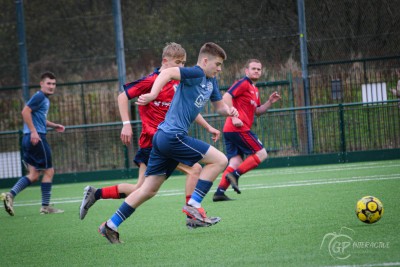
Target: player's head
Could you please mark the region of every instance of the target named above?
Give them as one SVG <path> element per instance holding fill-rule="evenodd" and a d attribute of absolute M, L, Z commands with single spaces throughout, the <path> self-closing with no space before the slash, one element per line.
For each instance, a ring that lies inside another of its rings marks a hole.
<path fill-rule="evenodd" d="M 184 48 L 179 44 L 172 42 L 171 43 L 167 43 L 163 50 L 162 59 L 162 68 L 177 67 L 183 67 L 186 62 L 186 52 Z"/>
<path fill-rule="evenodd" d="M 207 77 L 215 77 L 222 69 L 222 67 L 223 61 L 227 59 L 227 56 L 224 50 L 218 45 L 214 43 L 210 42 L 208 42 L 203 45 L 200 50 L 197 63 L 204 71 Z"/>
<path fill-rule="evenodd" d="M 41 74 L 41 81 L 42 81 L 47 78 L 50 79 L 55 80 L 56 78 L 55 74 L 49 71 L 47 71 Z"/>
<path fill-rule="evenodd" d="M 245 72 L 246 76 L 254 82 L 258 81 L 262 73 L 262 63 L 257 59 L 249 59 L 246 63 L 245 68 Z"/>
<path fill-rule="evenodd" d="M 41 74 L 41 79 L 40 83 L 41 89 L 44 93 L 48 95 L 53 94 L 56 87 L 56 76 L 51 72 L 47 71 Z"/>

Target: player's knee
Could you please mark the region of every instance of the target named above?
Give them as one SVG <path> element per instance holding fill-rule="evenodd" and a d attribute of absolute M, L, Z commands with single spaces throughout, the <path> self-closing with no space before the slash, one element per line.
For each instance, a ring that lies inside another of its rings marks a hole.
<path fill-rule="evenodd" d="M 189 174 L 196 177 L 199 177 L 202 170 L 202 166 L 199 164 L 197 163 L 193 165 Z"/>
<path fill-rule="evenodd" d="M 39 179 L 39 173 L 32 173 L 25 176 L 31 181 L 29 182 L 34 183 L 38 181 Z"/>
<path fill-rule="evenodd" d="M 266 150 L 265 148 L 261 150 L 256 153 L 256 154 L 258 157 L 260 161 L 261 162 L 265 161 L 267 159 L 268 155 Z"/>
<path fill-rule="evenodd" d="M 50 169 L 46 169 L 43 174 L 43 177 L 42 182 L 52 182 L 53 180 L 54 173 L 54 169 L 52 168 Z"/>
<path fill-rule="evenodd" d="M 157 194 L 158 190 L 154 189 L 146 189 L 144 193 L 146 200 L 153 198 Z"/>
<path fill-rule="evenodd" d="M 139 190 L 139 191 L 143 198 L 147 200 L 154 197 L 157 193 L 158 192 L 158 188 L 151 186 L 147 185 L 143 185 Z"/>
<path fill-rule="evenodd" d="M 219 164 L 222 169 L 222 170 L 226 168 L 228 164 L 228 159 L 223 153 L 220 157 L 218 164 Z"/>

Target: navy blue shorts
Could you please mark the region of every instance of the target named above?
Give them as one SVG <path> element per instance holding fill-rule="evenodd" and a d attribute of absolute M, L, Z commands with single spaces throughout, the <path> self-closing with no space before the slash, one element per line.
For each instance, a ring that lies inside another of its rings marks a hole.
<path fill-rule="evenodd" d="M 149 161 L 150 153 L 152 149 L 151 147 L 147 148 L 140 148 L 135 156 L 134 160 L 133 160 L 135 164 L 139 167 L 141 163 L 144 163 L 147 167 Z"/>
<path fill-rule="evenodd" d="M 34 146 L 31 142 L 30 137 L 31 139 L 31 134 L 24 134 L 22 141 L 23 157 L 23 161 L 28 164 L 34 167 L 38 170 L 43 170 L 52 168 L 52 157 L 51 150 L 46 138 L 46 135 L 39 133 L 41 140 Z"/>
<path fill-rule="evenodd" d="M 161 130 L 158 130 L 153 139 L 153 146 L 145 175 L 147 176 L 152 175 L 166 175 L 167 179 L 171 175 L 179 163 L 182 163 L 191 167 L 196 163 L 202 159 L 210 147 L 210 144 L 186 135 L 178 134 L 170 134 L 166 133 Z"/>
<path fill-rule="evenodd" d="M 226 151 L 228 159 L 230 159 L 235 156 L 240 155 L 243 159 L 244 155 L 251 155 L 263 149 L 264 147 L 262 143 L 258 138 L 256 134 L 251 131 L 245 132 L 224 132 L 224 139 Z"/>

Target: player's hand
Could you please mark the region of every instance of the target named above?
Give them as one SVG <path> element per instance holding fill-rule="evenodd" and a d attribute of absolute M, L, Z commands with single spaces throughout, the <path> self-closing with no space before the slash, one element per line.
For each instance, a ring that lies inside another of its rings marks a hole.
<path fill-rule="evenodd" d="M 35 131 L 36 132 L 31 132 L 31 138 L 30 138 L 32 145 L 36 146 L 41 139 L 38 133 Z"/>
<path fill-rule="evenodd" d="M 237 117 L 232 117 L 232 123 L 234 126 L 239 128 L 243 126 L 243 122 Z"/>
<path fill-rule="evenodd" d="M 228 116 L 235 117 L 239 117 L 239 113 L 235 107 L 229 107 L 228 114 Z"/>
<path fill-rule="evenodd" d="M 269 98 L 270 103 L 272 104 L 280 100 L 281 98 L 281 97 L 278 93 L 277 91 L 276 91 L 272 93 Z"/>
<path fill-rule="evenodd" d="M 60 124 L 56 124 L 54 128 L 56 130 L 54 131 L 60 132 L 60 133 L 65 131 L 65 127 L 64 126 Z"/>
<path fill-rule="evenodd" d="M 214 142 L 214 143 L 218 141 L 220 139 L 221 133 L 220 131 L 211 126 L 210 126 L 208 130 L 208 132 L 212 134 L 212 139 Z"/>
<path fill-rule="evenodd" d="M 140 105 L 146 105 L 156 98 L 157 97 L 155 97 L 150 93 L 146 94 L 140 95 L 135 103 L 135 104 Z"/>
<path fill-rule="evenodd" d="M 121 133 L 120 137 L 122 142 L 126 145 L 130 145 L 133 133 L 132 132 L 132 128 L 130 124 L 125 124 L 127 125 L 124 125 L 121 131 Z"/>

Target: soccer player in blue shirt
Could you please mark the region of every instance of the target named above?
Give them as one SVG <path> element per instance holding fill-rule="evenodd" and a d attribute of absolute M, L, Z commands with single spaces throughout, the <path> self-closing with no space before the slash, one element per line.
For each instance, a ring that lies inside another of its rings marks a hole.
<path fill-rule="evenodd" d="M 188 130 L 191 124 L 202 110 L 207 101 L 211 100 L 216 111 L 220 114 L 226 116 L 238 116 L 237 110 L 233 107 L 228 106 L 222 99 L 215 76 L 221 71 L 223 62 L 226 58 L 226 53 L 221 47 L 214 43 L 205 43 L 200 50 L 197 65 L 193 67 L 174 67 L 163 70 L 154 82 L 151 92 L 140 96 L 137 101 L 137 105 L 145 105 L 157 97 L 163 86 L 171 80 L 181 80 L 165 119 L 159 126 L 153 140 L 153 148 L 151 152 L 146 172 L 146 178 L 142 186 L 128 196 L 113 216 L 99 227 L 99 232 L 112 243 L 120 243 L 119 236 L 117 229 L 141 204 L 155 196 L 161 186 L 173 172 L 179 163 L 191 166 L 198 162 L 205 164 L 201 172 L 200 177 L 191 198 L 183 208 L 183 212 L 190 217 L 209 226 L 219 222 L 220 217 L 209 218 L 202 207 L 201 202 L 210 189 L 214 181 L 227 165 L 228 161 L 224 154 L 209 144 L 197 139 L 188 136 Z"/>
<path fill-rule="evenodd" d="M 139 149 L 134 159 L 135 164 L 139 167 L 137 184 L 123 183 L 96 189 L 90 185 L 84 188 L 84 196 L 80 209 L 80 219 L 84 219 L 90 207 L 95 204 L 98 199 L 119 199 L 124 198 L 140 187 L 143 183 L 145 179 L 145 173 L 150 155 L 153 137 L 157 130 L 158 125 L 164 121 L 167 112 L 171 104 L 177 86 L 180 81 L 170 80 L 163 88 L 157 97 L 146 105 L 139 106 L 138 110 L 142 123 L 142 130 L 139 140 Z M 147 76 L 123 86 L 124 92 L 120 93 L 118 97 L 118 105 L 123 125 L 121 132 L 121 140 L 126 146 L 130 145 L 133 133 L 130 123 L 128 106 L 129 101 L 143 94 L 151 92 L 152 86 L 161 71 L 173 67 L 183 67 L 186 61 L 186 50 L 179 44 L 173 42 L 168 44 L 163 48 L 161 67 L 154 70 L 154 72 Z M 179 164 L 176 169 L 186 174 L 185 203 L 189 200 L 198 180 L 202 168 L 200 164 L 196 163 L 192 167 L 183 164 Z M 211 136 L 215 143 L 220 137 L 220 131 L 214 128 L 199 114 L 195 121 L 213 135 Z M 189 229 L 203 227 L 204 224 L 190 218 L 186 218 L 186 224 Z"/>
<path fill-rule="evenodd" d="M 56 78 L 54 74 L 50 72 L 46 72 L 41 75 L 40 87 L 41 85 L 41 90 L 35 93 L 26 104 L 21 113 L 24 122 L 22 146 L 23 152 L 23 161 L 28 170 L 28 174 L 19 179 L 9 192 L 1 194 L 6 212 L 10 215 L 14 217 L 13 201 L 17 194 L 33 183 L 39 180 L 39 176 L 43 173 L 41 185 L 42 199 L 42 206 L 40 209 L 40 214 L 61 213 L 65 211 L 49 206 L 50 202 L 52 183 L 54 172 L 52 161 L 51 149 L 46 139 L 47 127 L 53 128 L 58 132 L 64 132 L 65 128 L 63 125 L 54 123 L 47 120 L 47 116 L 50 105 L 49 96 L 54 94 L 56 86 Z"/>

